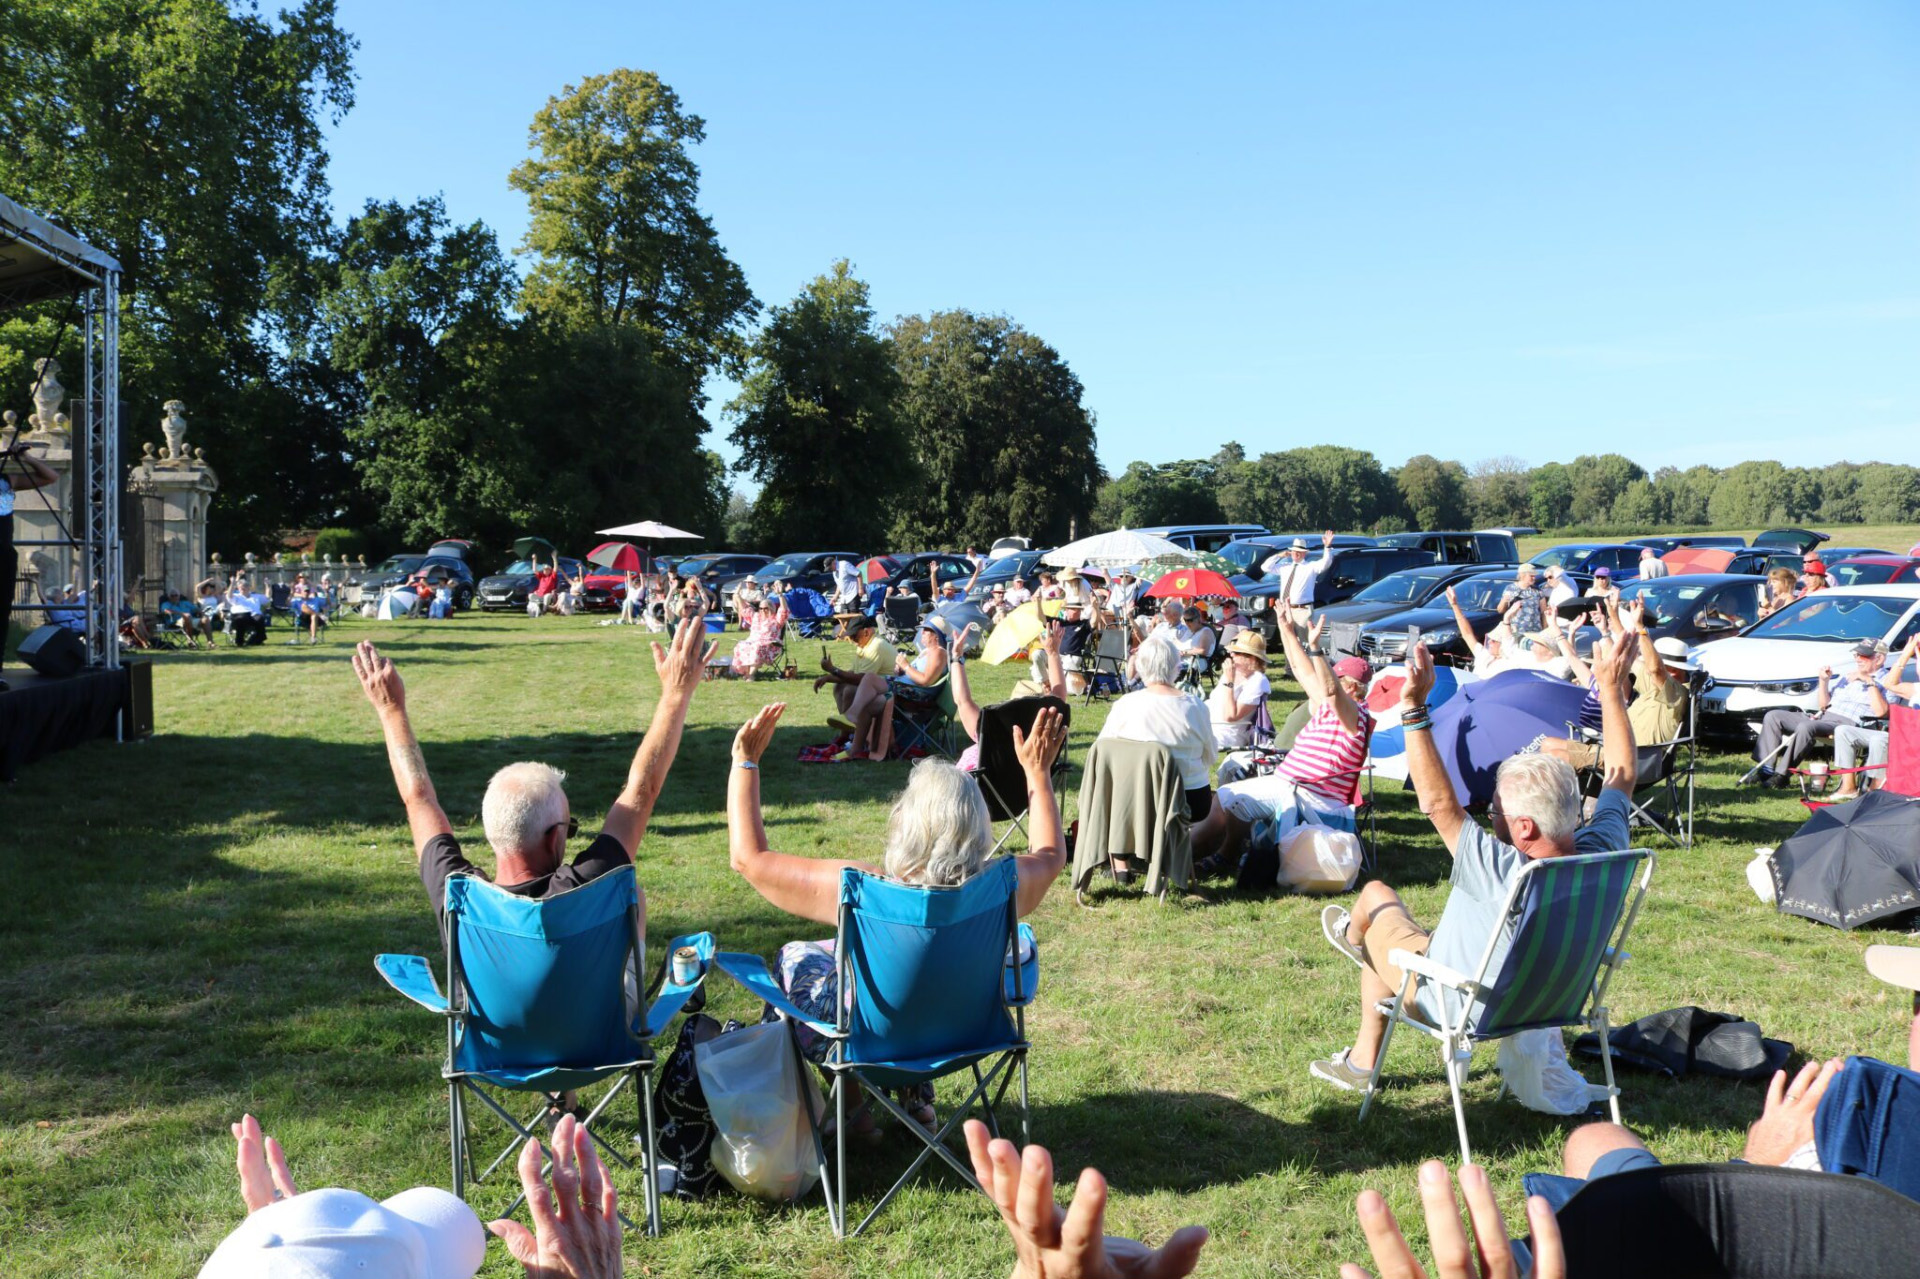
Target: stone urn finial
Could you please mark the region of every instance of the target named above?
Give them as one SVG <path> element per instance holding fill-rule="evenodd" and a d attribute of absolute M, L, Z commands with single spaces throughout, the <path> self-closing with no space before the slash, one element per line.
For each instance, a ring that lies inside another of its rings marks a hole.
<path fill-rule="evenodd" d="M 0 414 L 0 433 L 4 434 L 5 439 L 0 439 L 0 445 L 10 446 L 18 435 L 18 416 L 14 410 L 9 409 Z"/>
<path fill-rule="evenodd" d="M 257 556 L 255 552 L 247 551 L 244 556 L 245 563 L 249 566 L 254 565 L 257 561 Z"/>
<path fill-rule="evenodd" d="M 180 462 L 186 462 L 188 455 L 184 443 L 187 430 L 187 420 L 184 415 L 185 403 L 177 399 L 170 399 L 163 404 L 164 414 L 161 425 L 166 442 L 167 452 L 163 455 Z"/>
<path fill-rule="evenodd" d="M 35 379 L 30 392 L 36 409 L 29 423 L 41 432 L 52 432 L 56 426 L 56 417 L 66 393 L 58 379 L 59 365 L 56 359 L 48 357 L 33 361 Z"/>

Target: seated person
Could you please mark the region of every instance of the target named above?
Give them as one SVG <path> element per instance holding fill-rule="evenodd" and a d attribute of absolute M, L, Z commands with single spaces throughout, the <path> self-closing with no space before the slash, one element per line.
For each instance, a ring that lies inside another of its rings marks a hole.
<path fill-rule="evenodd" d="M 891 747 L 893 715 L 897 701 L 926 705 L 938 699 L 940 683 L 948 676 L 948 625 L 944 618 L 930 614 L 922 618 L 916 631 L 917 655 L 912 659 L 895 652 L 893 673 L 883 676 L 878 670 L 865 673 L 846 715 L 854 726 L 847 750 L 835 760 L 867 758 L 876 761 L 886 761 Z"/>
<path fill-rule="evenodd" d="M 1230 597 L 1221 603 L 1217 629 L 1220 644 L 1229 646 L 1237 634 L 1251 625 L 1250 619 L 1244 614 L 1240 612 L 1237 599 Z"/>
<path fill-rule="evenodd" d="M 168 591 L 160 604 L 161 623 L 165 628 L 178 630 L 187 636 L 190 648 L 203 636 L 209 648 L 212 644 L 210 632 L 203 627 L 196 606 L 187 600 L 177 591 Z"/>
<path fill-rule="evenodd" d="M 1781 567 L 1770 570 L 1767 576 L 1767 596 L 1759 610 L 1759 618 L 1764 619 L 1795 600 L 1798 590 L 1798 578 L 1790 568 Z"/>
<path fill-rule="evenodd" d="M 1122 567 L 1113 573 L 1108 590 L 1107 609 L 1114 618 L 1123 623 L 1132 618 L 1139 595 L 1140 587 L 1138 580 L 1131 569 Z"/>
<path fill-rule="evenodd" d="M 301 572 L 296 575 L 296 579 L 289 593 L 289 599 L 295 626 L 295 634 L 289 643 L 297 643 L 300 624 L 304 620 L 309 631 L 310 643 L 317 644 L 320 629 L 327 624 L 327 603 L 323 594 L 308 582 L 308 574 Z"/>
<path fill-rule="evenodd" d="M 1523 563 L 1518 567 L 1515 583 L 1507 588 L 1496 607 L 1500 613 L 1502 622 L 1518 637 L 1525 639 L 1543 630 L 1546 625 L 1547 594 L 1537 585 L 1537 570 L 1533 565 Z"/>
<path fill-rule="evenodd" d="M 744 723 L 734 740 L 727 804 L 731 866 L 774 907 L 831 930 L 838 923 L 841 871 L 850 867 L 907 885 L 960 886 L 986 867 L 995 842 L 981 788 L 952 764 L 935 758 L 916 761 L 889 817 L 880 864 L 771 851 L 763 824 L 760 783 L 761 761 L 786 704 L 773 702 Z M 1016 748 L 1025 770 L 1029 799 L 1030 851 L 1015 858 L 1019 882 L 1016 910 L 1024 917 L 1038 907 L 1065 863 L 1065 842 L 1049 769 L 1067 731 L 1059 715 L 1047 709 L 1036 718 L 1031 736 L 1016 735 Z M 837 1021 L 842 1004 L 832 938 L 822 941 L 799 940 L 782 947 L 773 968 L 775 979 L 797 1007 L 824 1022 Z M 918 1124 L 935 1128 L 932 1086 L 918 1084 L 902 1097 L 903 1107 Z M 794 1029 L 804 1056 L 816 1063 L 825 1060 L 830 1042 L 798 1024 Z M 864 1101 L 849 1121 L 852 1131 L 871 1131 L 872 1119 Z"/>
<path fill-rule="evenodd" d="M 1857 797 L 1874 779 L 1865 771 L 1885 767 L 1890 751 L 1889 730 L 1842 724 L 1834 732 L 1834 770 L 1842 779 L 1830 798 L 1836 802 L 1844 802 Z M 1884 672 L 1876 674 L 1875 679 L 1889 704 L 1896 700 L 1911 705 L 1920 703 L 1920 679 L 1908 681 L 1902 679 L 1920 644 L 1920 634 L 1915 634 Z M 1864 767 L 1858 762 L 1864 753 Z"/>
<path fill-rule="evenodd" d="M 1242 626 L 1228 645 L 1228 663 L 1207 702 L 1216 746 L 1222 752 L 1244 749 L 1250 745 L 1253 722 L 1257 712 L 1271 694 L 1271 684 L 1266 672 L 1267 661 L 1266 644 L 1261 635 Z"/>
<path fill-rule="evenodd" d="M 766 592 L 753 578 L 749 577 L 739 583 L 732 595 L 732 606 L 735 612 L 736 619 L 743 630 L 748 629 L 757 614 L 759 605 L 766 596 Z"/>
<path fill-rule="evenodd" d="M 1011 578 L 1009 586 L 1005 593 L 1006 605 L 1009 610 L 1016 608 L 1032 599 L 1032 594 L 1027 585 L 1025 578 L 1017 574 Z"/>
<path fill-rule="evenodd" d="M 119 619 L 119 629 L 122 640 L 145 651 L 154 647 L 153 639 L 144 619 L 133 606 L 134 591 L 130 588 L 124 593 Z"/>
<path fill-rule="evenodd" d="M 1364 704 L 1369 673 L 1365 660 L 1352 656 L 1330 666 L 1318 646 L 1325 618 L 1314 618 L 1304 646 L 1291 626 L 1279 630 L 1289 666 L 1307 695 L 1309 719 L 1274 772 L 1221 785 L 1212 815 L 1193 830 L 1196 876 L 1215 876 L 1235 867 L 1243 844 L 1255 822 L 1277 821 L 1282 837 L 1297 820 L 1296 804 L 1303 803 L 1330 816 L 1349 812 L 1354 780 L 1365 764 L 1371 717 Z"/>
<path fill-rule="evenodd" d="M 1039 584 L 1034 593 L 1035 597 L 1043 602 L 1050 600 L 1060 600 L 1065 598 L 1065 590 L 1057 581 L 1055 572 L 1048 568 L 1041 568 L 1038 573 Z"/>
<path fill-rule="evenodd" d="M 1803 574 L 1799 583 L 1798 596 L 1803 597 L 1829 588 L 1831 584 L 1828 578 L 1826 567 L 1821 559 L 1815 554 L 1808 554 L 1803 561 Z"/>
<path fill-rule="evenodd" d="M 1205 613 L 1197 604 L 1190 604 L 1183 610 L 1182 621 L 1188 637 L 1179 649 L 1182 658 L 1183 672 L 1194 678 L 1210 669 L 1219 640 Z"/>
<path fill-rule="evenodd" d="M 1063 570 L 1059 575 L 1059 598 L 1065 603 L 1078 603 L 1084 612 L 1091 608 L 1093 601 L 1091 585 L 1078 569 L 1069 567 Z"/>
<path fill-rule="evenodd" d="M 1572 668 L 1548 646 L 1552 641 L 1552 632 L 1538 633 L 1522 641 L 1504 621 L 1491 629 L 1484 638 L 1477 637 L 1458 601 L 1453 586 L 1444 589 L 1462 641 L 1472 655 L 1471 668 L 1476 675 L 1488 678 L 1508 670 L 1521 669 L 1543 670 L 1562 678 L 1570 678 Z"/>
<path fill-rule="evenodd" d="M 1180 673 L 1180 656 L 1172 644 L 1157 633 L 1142 643 L 1133 656 L 1132 666 L 1143 687 L 1115 700 L 1098 737 L 1157 743 L 1168 748 L 1180 773 L 1190 821 L 1198 826 L 1217 808 L 1210 782 L 1217 751 L 1206 707 L 1175 685 Z"/>
<path fill-rule="evenodd" d="M 214 578 L 208 577 L 200 582 L 195 589 L 197 609 L 201 628 L 206 634 L 211 648 L 213 632 L 224 628 L 226 620 L 224 602 Z"/>
<path fill-rule="evenodd" d="M 1007 587 L 996 583 L 991 589 L 984 609 L 990 620 L 996 623 L 1004 619 L 1007 614 L 1011 612 L 1013 607 L 1007 600 Z"/>
<path fill-rule="evenodd" d="M 528 612 L 534 617 L 540 616 L 552 609 L 560 584 L 560 572 L 557 564 L 540 565 L 537 561 L 533 564 L 535 579 L 529 591 Z"/>
<path fill-rule="evenodd" d="M 743 604 L 742 621 L 750 633 L 736 644 L 730 659 L 730 669 L 739 678 L 751 679 L 760 667 L 778 659 L 789 614 L 784 596 L 767 596 L 757 599 L 752 607 Z"/>
<path fill-rule="evenodd" d="M 856 725 L 849 717 L 862 686 L 863 677 L 870 673 L 884 677 L 897 669 L 899 655 L 896 649 L 879 634 L 873 616 L 860 613 L 846 622 L 845 636 L 855 649 L 854 657 L 844 669 L 837 665 L 823 646 L 821 660 L 822 674 L 813 682 L 816 694 L 824 685 L 832 684 L 837 713 L 828 717 L 828 724 L 850 733 Z"/>
<path fill-rule="evenodd" d="M 1627 712 L 1637 745 L 1645 747 L 1662 746 L 1678 737 L 1684 725 L 1690 668 L 1685 642 L 1669 637 L 1654 641 L 1647 631 L 1644 610 L 1637 601 L 1629 601 L 1617 610 L 1623 626 L 1637 637 L 1639 657 L 1633 678 L 1634 698 Z M 1541 740 L 1541 751 L 1565 760 L 1578 771 L 1597 766 L 1601 749 L 1588 741 L 1555 736 Z M 1589 694 L 1597 700 L 1597 686 Z"/>
<path fill-rule="evenodd" d="M 948 667 L 950 683 L 954 696 L 957 720 L 971 742 L 960 754 L 955 764 L 965 772 L 972 773 L 978 770 L 980 726 L 983 709 L 973 698 L 967 671 L 966 649 L 972 632 L 978 629 L 977 624 L 969 624 L 952 640 Z M 1067 702 L 1069 695 L 1060 652 L 1061 628 L 1056 621 L 1042 634 L 1041 649 L 1047 660 L 1047 681 L 1035 688 L 1023 681 L 1015 685 L 1014 696 L 1051 696 Z"/>
<path fill-rule="evenodd" d="M 566 774 L 542 763 L 511 763 L 494 773 L 480 807 L 485 835 L 493 856 L 492 874 L 468 861 L 438 800 L 408 715 L 404 684 L 392 661 L 381 656 L 371 642 L 362 642 L 353 654 L 354 671 L 379 718 L 395 782 L 404 804 L 430 909 L 442 917 L 445 879 L 454 874 L 476 875 L 517 896 L 543 899 L 580 886 L 633 860 L 679 745 L 688 710 L 711 650 L 699 621 L 682 621 L 668 650 L 654 644 L 654 664 L 662 688 L 647 731 L 634 756 L 625 783 L 608 812 L 600 834 L 569 864 L 565 859 L 566 845 L 579 826 L 562 786 Z M 645 897 L 642 892 L 639 907 L 644 930 Z"/>
<path fill-rule="evenodd" d="M 237 576 L 225 596 L 225 604 L 229 630 L 233 633 L 237 645 L 259 644 L 265 641 L 266 622 L 258 601 L 246 588 L 244 577 Z"/>
<path fill-rule="evenodd" d="M 1757 774 L 1759 785 L 1785 788 L 1790 782 L 1788 771 L 1806 755 L 1815 737 L 1831 737 L 1840 726 L 1859 726 L 1862 720 L 1884 718 L 1890 713 L 1881 680 L 1882 652 L 1876 641 L 1863 640 L 1853 648 L 1854 670 L 1835 682 L 1831 667 L 1823 667 L 1819 676 L 1816 712 L 1810 713 L 1790 706 L 1769 710 L 1763 718 L 1756 745 L 1757 757 L 1762 765 Z"/>
<path fill-rule="evenodd" d="M 1084 605 L 1077 597 L 1063 600 L 1059 618 L 1048 623 L 1049 630 L 1057 628 L 1059 655 L 1077 668 L 1067 671 L 1069 687 L 1074 692 L 1081 691 L 1081 676 L 1076 664 L 1103 625 L 1102 616 L 1096 604 Z M 1049 683 L 1045 665 L 1046 655 L 1042 649 L 1036 648 L 1030 652 L 1030 682 L 1037 687 Z"/>
<path fill-rule="evenodd" d="M 431 620 L 443 620 L 451 618 L 454 612 L 454 601 L 451 580 L 443 580 L 432 592 L 432 600 L 428 615 Z M 317 644 L 317 632 L 313 639 Z"/>
<path fill-rule="evenodd" d="M 1409 770 L 1420 805 L 1453 858 L 1452 890 L 1440 920 L 1431 935 L 1420 927 L 1395 891 L 1377 879 L 1362 888 L 1351 913 L 1334 904 L 1323 911 L 1323 930 L 1330 944 L 1361 967 L 1359 1032 L 1353 1045 L 1311 1064 L 1311 1075 L 1345 1090 L 1363 1090 L 1373 1069 L 1388 1021 L 1377 1006 L 1400 993 L 1404 975 L 1388 958 L 1394 949 L 1432 956 L 1436 961 L 1470 973 L 1478 970 L 1513 878 L 1529 859 L 1628 849 L 1628 814 L 1635 773 L 1634 741 L 1626 706 L 1626 687 L 1638 647 L 1638 635 L 1630 634 L 1596 654 L 1595 669 L 1603 704 L 1605 764 L 1604 788 L 1587 825 L 1579 826 L 1581 799 L 1573 769 L 1562 760 L 1541 754 L 1514 755 L 1499 766 L 1490 834 L 1463 811 L 1430 732 L 1426 698 L 1433 685 L 1433 662 L 1423 644 L 1409 652 L 1401 705 Z M 1426 1017 L 1437 1019 L 1430 993 L 1417 985 L 1413 993 Z"/>

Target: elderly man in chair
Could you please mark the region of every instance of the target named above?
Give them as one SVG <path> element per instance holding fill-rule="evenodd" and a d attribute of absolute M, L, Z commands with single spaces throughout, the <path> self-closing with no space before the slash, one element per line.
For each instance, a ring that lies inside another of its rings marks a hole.
<path fill-rule="evenodd" d="M 1629 848 L 1629 800 L 1635 777 L 1635 750 L 1625 697 L 1640 638 L 1631 631 L 1596 655 L 1594 666 L 1603 717 L 1604 789 L 1587 824 L 1579 825 L 1581 799 L 1574 771 L 1564 760 L 1541 754 L 1517 755 L 1501 764 L 1491 806 L 1491 834 L 1463 811 L 1430 734 L 1426 698 L 1433 684 L 1433 662 L 1424 644 L 1410 651 L 1401 702 L 1410 772 L 1420 804 L 1452 856 L 1451 893 L 1441 918 L 1431 934 L 1418 925 L 1397 893 L 1381 881 L 1363 887 L 1351 913 L 1334 904 L 1322 913 L 1327 941 L 1361 968 L 1359 1032 L 1354 1044 L 1310 1065 L 1312 1075 L 1341 1089 L 1363 1090 L 1374 1067 L 1387 1023 L 1376 1005 L 1400 992 L 1403 973 L 1388 960 L 1394 949 L 1425 955 L 1461 971 L 1474 971 L 1493 931 L 1512 879 L 1528 860 Z"/>
<path fill-rule="evenodd" d="M 354 670 L 379 717 L 393 774 L 408 816 L 423 884 L 436 915 L 443 906 L 445 880 L 452 874 L 479 874 L 514 895 L 543 899 L 580 886 L 633 860 L 679 745 L 688 708 L 714 646 L 706 644 L 701 620 L 682 619 L 669 649 L 653 644 L 654 663 L 662 689 L 648 729 L 599 834 L 570 864 L 565 861 L 566 845 L 579 825 L 562 786 L 565 774 L 543 763 L 512 762 L 493 774 L 482 802 L 482 821 L 494 862 L 491 875 L 466 860 L 436 794 L 408 716 L 404 683 L 391 660 L 380 655 L 371 642 L 361 642 L 353 656 Z"/>

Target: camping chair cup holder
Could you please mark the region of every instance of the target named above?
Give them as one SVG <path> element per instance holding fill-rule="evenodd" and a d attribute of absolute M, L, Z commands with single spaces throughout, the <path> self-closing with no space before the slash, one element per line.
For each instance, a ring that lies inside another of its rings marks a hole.
<path fill-rule="evenodd" d="M 666 954 L 691 946 L 701 957 L 701 971 L 690 984 L 675 984 L 666 965 L 651 1006 L 639 997 L 635 974 L 645 974 L 637 882 L 631 865 L 615 869 L 579 887 L 546 899 L 521 898 L 476 877 L 455 874 L 447 879 L 443 918 L 447 950 L 446 994 L 436 984 L 428 961 L 419 955 L 376 955 L 375 969 L 396 991 L 447 1021 L 447 1052 L 440 1072 L 448 1090 L 452 1192 L 463 1199 L 505 1166 L 526 1141 L 536 1142 L 551 1165 L 541 1126 L 566 1092 L 613 1080 L 582 1123 L 610 1165 L 632 1170 L 631 1143 L 607 1141 L 597 1127 L 629 1084 L 635 1095 L 648 1234 L 660 1233 L 658 1150 L 653 1101 L 653 1075 L 657 1062 L 651 1044 L 700 988 L 716 949 L 710 932 L 674 938 Z M 476 1100 L 514 1133 L 504 1148 L 483 1169 L 473 1151 L 469 1101 Z M 537 1109 L 523 1121 L 492 1092 L 537 1096 Z M 498 1215 L 511 1216 L 525 1199 L 522 1193 Z"/>

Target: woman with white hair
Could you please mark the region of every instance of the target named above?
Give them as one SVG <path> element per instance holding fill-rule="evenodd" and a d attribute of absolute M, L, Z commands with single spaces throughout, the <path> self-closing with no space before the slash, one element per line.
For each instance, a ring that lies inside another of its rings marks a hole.
<path fill-rule="evenodd" d="M 1113 705 L 1099 737 L 1162 744 L 1169 749 L 1180 772 L 1191 821 L 1200 823 L 1214 807 L 1210 776 L 1218 754 L 1206 704 L 1176 687 L 1181 667 L 1181 655 L 1165 631 L 1157 631 L 1138 646 L 1132 659 L 1134 676 L 1143 686 L 1120 697 Z"/>
<path fill-rule="evenodd" d="M 928 759 L 915 764 L 890 813 L 879 868 L 867 862 L 781 853 L 769 849 L 762 814 L 759 765 L 786 704 L 773 702 L 744 723 L 734 741 L 728 787 L 730 863 L 772 906 L 830 929 L 837 924 L 841 874 L 849 867 L 902 884 L 951 887 L 963 884 L 985 868 L 995 841 L 984 798 L 974 780 L 946 760 Z M 1031 735 L 1015 731 L 1015 746 L 1026 775 L 1030 848 L 1015 859 L 1018 872 L 1017 910 L 1022 917 L 1036 909 L 1065 864 L 1065 842 L 1049 769 L 1067 731 L 1058 713 L 1048 708 L 1036 717 Z M 774 976 L 797 1007 L 823 1021 L 836 1021 L 840 997 L 832 940 L 788 942 L 778 954 Z M 934 1123 L 931 1086 L 903 1098 L 903 1108 L 927 1127 Z M 798 1027 L 801 1049 L 812 1061 L 824 1061 L 830 1043 Z M 854 1122 L 861 1131 L 871 1130 L 872 1119 L 863 1104 Z"/>

